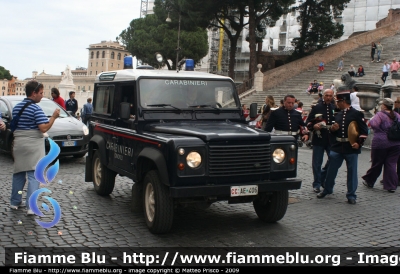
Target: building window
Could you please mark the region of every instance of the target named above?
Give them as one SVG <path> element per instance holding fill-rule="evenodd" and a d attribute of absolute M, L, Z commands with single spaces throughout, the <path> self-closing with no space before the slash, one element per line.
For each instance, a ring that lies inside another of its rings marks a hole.
<path fill-rule="evenodd" d="M 99 51 L 97 51 L 96 56 L 96 58 L 99 58 Z"/>
<path fill-rule="evenodd" d="M 119 67 L 117 68 L 120 68 L 120 64 L 116 65 Z"/>
<path fill-rule="evenodd" d="M 80 90 L 80 86 L 78 86 L 78 90 Z"/>
<path fill-rule="evenodd" d="M 98 66 L 98 62 L 96 62 L 96 66 Z"/>
<path fill-rule="evenodd" d="M 113 67 L 113 63 L 111 63 L 111 67 Z"/>
<path fill-rule="evenodd" d="M 102 62 L 102 66 L 104 66 L 104 62 Z"/>
<path fill-rule="evenodd" d="M 94 56 L 94 52 L 92 50 L 91 54 L 91 58 L 92 60 Z"/>
<path fill-rule="evenodd" d="M 95 73 L 97 76 L 97 71 Z"/>
<path fill-rule="evenodd" d="M 91 86 L 88 86 L 88 90 L 91 90 Z"/>
<path fill-rule="evenodd" d="M 121 60 L 121 53 L 118 53 L 117 58 L 117 60 Z"/>
<path fill-rule="evenodd" d="M 115 55 L 113 51 L 111 54 L 111 59 L 114 59 L 114 55 Z"/>
<path fill-rule="evenodd" d="M 92 61 L 90 64 L 91 68 L 92 66 Z"/>
<path fill-rule="evenodd" d="M 92 75 L 92 71 L 90 71 L 90 75 Z"/>
<path fill-rule="evenodd" d="M 105 58 L 105 51 L 103 51 L 102 54 L 102 58 Z"/>

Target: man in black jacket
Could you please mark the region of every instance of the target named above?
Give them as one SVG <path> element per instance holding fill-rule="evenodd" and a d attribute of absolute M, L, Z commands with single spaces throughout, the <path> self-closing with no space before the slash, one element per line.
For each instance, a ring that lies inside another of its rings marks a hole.
<path fill-rule="evenodd" d="M 330 144 L 328 131 L 331 126 L 334 122 L 334 105 L 332 104 L 334 92 L 330 89 L 326 89 L 323 94 L 323 100 L 319 103 L 313 107 L 306 121 L 307 128 L 312 132 L 312 146 L 313 151 L 312 158 L 312 166 L 314 179 L 313 184 L 313 188 L 314 192 L 319 193 L 321 185 L 323 186 L 326 177 L 326 173 L 329 166 L 329 162 Z M 321 170 L 323 160 L 324 152 L 326 152 L 328 159 L 325 165 Z M 317 114 L 322 120 L 315 119 Z"/>
<path fill-rule="evenodd" d="M 67 111 L 71 111 L 73 116 L 76 117 L 76 113 L 78 109 L 78 103 L 76 99 L 75 98 L 75 93 L 74 91 L 70 91 L 69 94 L 70 99 L 66 100 L 65 104 L 66 110 Z"/>
<path fill-rule="evenodd" d="M 297 140 L 298 136 L 301 135 L 303 141 L 308 141 L 308 135 L 303 133 L 305 126 L 305 124 L 300 113 L 294 109 L 295 96 L 291 95 L 286 95 L 284 98 L 283 106 L 271 112 L 266 125 L 265 131 L 270 132 L 274 129 L 276 134 L 291 135 Z"/>
<path fill-rule="evenodd" d="M 327 195 L 333 193 L 333 189 L 338 171 L 344 160 L 346 161 L 347 171 L 347 191 L 346 195 L 349 204 L 356 204 L 356 192 L 358 185 L 358 175 L 357 171 L 358 161 L 358 156 L 361 152 L 361 148 L 368 134 L 368 127 L 364 120 L 364 116 L 362 112 L 358 111 L 351 107 L 350 93 L 349 89 L 336 92 L 337 104 L 341 111 L 335 115 L 335 123 L 329 128 L 332 139 L 331 148 L 329 156 L 330 161 L 326 177 L 324 190 L 317 195 L 318 198 L 323 198 Z M 356 142 L 350 143 L 348 132 L 349 124 L 354 121 L 357 123 L 358 131 L 358 138 Z"/>

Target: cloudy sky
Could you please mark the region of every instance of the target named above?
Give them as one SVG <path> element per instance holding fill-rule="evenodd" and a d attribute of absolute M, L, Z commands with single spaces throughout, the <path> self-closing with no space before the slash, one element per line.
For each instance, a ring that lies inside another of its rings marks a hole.
<path fill-rule="evenodd" d="M 0 29 L 0 64 L 12 74 L 20 79 L 30 78 L 34 70 L 40 73 L 44 70 L 46 74 L 60 75 L 68 65 L 73 69 L 79 66 L 87 68 L 89 44 L 99 43 L 104 40 L 114 40 L 122 31 L 127 28 L 132 20 L 140 17 L 141 0 L 55 0 L 6 0 L 1 2 Z"/>

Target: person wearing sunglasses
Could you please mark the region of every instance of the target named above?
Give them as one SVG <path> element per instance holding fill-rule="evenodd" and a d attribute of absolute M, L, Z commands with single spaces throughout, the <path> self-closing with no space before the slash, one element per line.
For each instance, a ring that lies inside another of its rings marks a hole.
<path fill-rule="evenodd" d="M 60 109 L 56 108 L 49 120 L 39 105 L 37 105 L 43 97 L 43 92 L 44 86 L 39 82 L 32 80 L 26 83 L 25 90 L 26 98 L 15 106 L 12 112 L 13 119 L 19 115 L 19 119 L 17 123 L 15 131 L 13 132 L 14 138 L 13 152 L 14 162 L 14 167 L 12 181 L 12 188 L 10 202 L 10 209 L 17 210 L 21 207 L 27 206 L 27 215 L 34 215 L 34 212 L 30 209 L 29 200 L 33 192 L 39 189 L 39 183 L 36 179 L 34 173 L 38 161 L 45 156 L 45 142 L 44 135 L 52 126 L 55 120 L 60 114 Z M 28 183 L 26 198 L 26 202 L 22 202 L 22 191 L 27 181 Z"/>

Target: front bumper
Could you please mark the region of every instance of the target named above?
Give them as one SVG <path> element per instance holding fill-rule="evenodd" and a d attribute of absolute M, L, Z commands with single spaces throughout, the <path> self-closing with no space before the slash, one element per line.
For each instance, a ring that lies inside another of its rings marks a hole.
<path fill-rule="evenodd" d="M 285 179 L 283 180 L 264 181 L 252 182 L 246 182 L 238 184 L 226 185 L 214 185 L 186 187 L 170 187 L 170 194 L 172 198 L 195 197 L 216 196 L 219 197 L 230 197 L 231 190 L 231 186 L 246 185 L 258 185 L 258 193 L 266 192 L 287 190 L 300 189 L 302 180 L 298 179 Z"/>
<path fill-rule="evenodd" d="M 87 153 L 88 149 L 88 143 L 90 138 L 88 134 L 81 139 L 73 140 L 75 139 L 70 140 L 75 142 L 75 146 L 63 146 L 63 142 L 69 141 L 67 140 L 54 140 L 54 141 L 60 148 L 60 152 L 59 156 L 68 156 L 79 155 Z M 46 139 L 45 147 L 46 145 L 46 152 L 49 151 L 50 147 L 49 143 Z"/>

